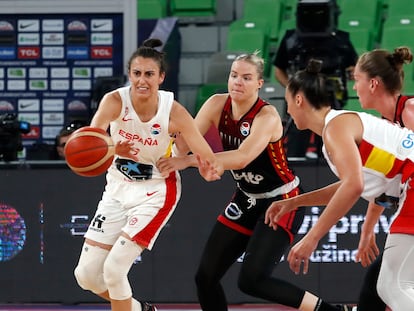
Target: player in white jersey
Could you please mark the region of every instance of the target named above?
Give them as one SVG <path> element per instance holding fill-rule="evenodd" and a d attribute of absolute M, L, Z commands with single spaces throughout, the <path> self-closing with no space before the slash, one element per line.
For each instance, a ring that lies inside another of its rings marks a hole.
<path fill-rule="evenodd" d="M 173 93 L 159 90 L 159 85 L 163 82 L 165 75 L 165 66 L 162 52 L 158 52 L 155 48 L 163 43 L 157 39 L 149 39 L 131 55 L 128 66 L 130 85 L 108 93 L 102 99 L 90 125 L 105 130 L 109 127 L 111 136 L 116 144 L 116 154 L 107 174 L 107 184 L 94 216 L 85 235 L 85 240 L 75 273 L 78 284 L 85 290 L 89 290 L 110 302 L 112 311 L 153 311 L 155 307 L 145 302 L 139 302 L 132 298 L 132 291 L 127 276 L 134 261 L 146 249 L 151 250 L 157 237 L 176 207 L 181 194 L 180 174 L 176 170 L 162 175 L 157 168 L 157 162 L 160 158 L 172 156 L 174 134 L 179 132 L 191 150 L 198 155 L 200 163 L 208 163 L 215 174 L 208 180 L 216 180 L 223 172 L 211 149 L 198 130 L 192 117 L 183 106 L 173 99 Z"/>
<path fill-rule="evenodd" d="M 414 302 L 414 227 L 414 132 L 389 122 L 364 113 L 332 110 L 329 101 L 327 81 L 325 77 L 319 73 L 321 62 L 312 59 L 307 68 L 290 78 L 285 95 L 288 105 L 288 110 L 299 129 L 308 128 L 322 137 L 324 144 L 324 155 L 333 171 L 338 176 L 339 181 L 320 189 L 285 200 L 272 203 L 266 214 L 266 223 L 273 227 L 280 216 L 289 211 L 300 206 L 327 205 L 318 221 L 312 228 L 290 251 L 287 259 L 291 268 L 296 273 L 300 273 L 303 264 L 303 272 L 307 273 L 310 255 L 316 248 L 319 241 L 339 219 L 347 213 L 361 196 L 372 202 L 385 200 L 400 193 L 398 211 L 390 226 L 390 232 L 387 238 L 378 284 L 379 295 L 393 311 L 405 311 L 412 310 Z"/>

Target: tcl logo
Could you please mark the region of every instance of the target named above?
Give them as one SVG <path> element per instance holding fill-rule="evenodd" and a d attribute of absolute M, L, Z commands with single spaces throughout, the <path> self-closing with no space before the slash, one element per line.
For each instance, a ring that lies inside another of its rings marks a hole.
<path fill-rule="evenodd" d="M 22 47 L 18 48 L 18 58 L 21 59 L 36 59 L 40 58 L 40 48 L 38 47 Z"/>
<path fill-rule="evenodd" d="M 112 58 L 113 54 L 112 49 L 112 47 L 92 47 L 91 50 L 91 58 Z"/>

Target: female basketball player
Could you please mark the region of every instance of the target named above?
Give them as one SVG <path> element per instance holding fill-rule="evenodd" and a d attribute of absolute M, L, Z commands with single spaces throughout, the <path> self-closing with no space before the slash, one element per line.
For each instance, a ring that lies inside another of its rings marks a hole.
<path fill-rule="evenodd" d="M 223 171 L 216 164 L 215 156 L 207 143 L 199 133 L 191 116 L 184 107 L 174 100 L 172 93 L 159 90 L 159 85 L 163 82 L 165 75 L 165 66 L 162 52 L 157 51 L 154 47 L 161 46 L 161 41 L 151 38 L 135 51 L 129 60 L 128 71 L 130 86 L 120 88 L 105 95 L 90 125 L 105 130 L 109 127 L 112 138 L 116 143 L 116 151 L 117 155 L 107 173 L 107 183 L 95 215 L 85 235 L 85 241 L 75 273 L 76 278 L 80 286 L 110 301 L 112 310 L 116 311 L 135 310 L 157 310 L 147 303 L 140 303 L 132 298 L 132 292 L 127 275 L 135 259 L 146 249 L 151 250 L 158 235 L 173 213 L 181 194 L 180 175 L 175 171 L 162 175 L 154 163 L 161 157 L 171 156 L 172 137 L 179 132 L 192 151 L 217 169 L 210 180 L 218 179 Z"/>
<path fill-rule="evenodd" d="M 385 247 L 378 283 L 379 295 L 392 310 L 405 311 L 411 310 L 414 303 L 413 285 L 414 279 L 414 271 L 412 263 L 414 259 L 414 207 L 413 203 L 414 149 L 414 132 L 367 114 L 340 110 L 332 110 L 329 101 L 325 100 L 327 81 L 320 73 L 321 62 L 311 60 L 307 68 L 295 74 L 289 81 L 285 95 L 288 105 L 288 110 L 299 129 L 308 128 L 322 137 L 324 144 L 324 155 L 334 173 L 339 177 L 340 181 L 323 188 L 289 199 L 272 203 L 266 213 L 265 221 L 268 225 L 277 229 L 277 221 L 285 213 L 295 209 L 300 206 L 327 205 L 318 221 L 312 228 L 290 251 L 288 257 L 289 264 L 294 273 L 299 273 L 303 264 L 303 272 L 307 274 L 309 258 L 320 240 L 338 220 L 348 212 L 361 195 L 370 202 L 389 196 L 400 196 L 400 181 L 404 186 L 396 216 L 391 224 Z"/>
<path fill-rule="evenodd" d="M 363 54 L 359 59 L 354 72 L 354 77 L 355 81 L 354 88 L 357 92 L 360 101 L 363 108 L 374 109 L 381 113 L 382 117 L 409 129 L 414 130 L 414 98 L 401 95 L 404 77 L 403 64 L 411 63 L 413 58 L 411 50 L 407 47 L 400 47 L 391 52 L 384 50 L 374 50 Z M 368 311 L 372 310 L 385 311 L 386 307 L 384 303 L 378 296 L 376 287 L 382 256 L 377 257 L 371 265 L 372 260 L 380 253 L 375 241 L 374 227 L 384 208 L 371 202 L 367 211 L 367 217 L 362 228 L 360 242 L 356 258 L 364 267 L 371 264 L 368 268 L 360 295 L 358 306 L 358 311 Z"/>
<path fill-rule="evenodd" d="M 290 283 L 272 276 L 272 272 L 290 245 L 302 222 L 304 210 L 292 211 L 278 221 L 278 229 L 274 231 L 264 224 L 264 214 L 266 209 L 273 200 L 296 196 L 299 192 L 299 179 L 292 172 L 288 165 L 284 151 L 282 134 L 283 130 L 281 119 L 275 108 L 259 98 L 259 90 L 263 84 L 263 73 L 264 61 L 255 54 L 239 55 L 232 64 L 228 80 L 228 93 L 212 95 L 202 106 L 195 119 L 200 131 L 205 135 L 212 125 L 219 131 L 224 151 L 216 155 L 222 161 L 225 169 L 231 170 L 236 186 L 232 199 L 218 218 L 205 247 L 196 275 L 196 282 L 199 301 L 203 311 L 223 311 L 228 310 L 225 294 L 220 281 L 225 274 L 244 252 L 238 283 L 240 290 L 250 295 L 305 311 L 348 310 L 346 306 L 333 306 L 323 301 L 314 295 Z M 158 164 L 163 171 L 182 169 L 191 165 L 196 166 L 196 161 L 190 156 L 183 158 L 161 159 Z"/>

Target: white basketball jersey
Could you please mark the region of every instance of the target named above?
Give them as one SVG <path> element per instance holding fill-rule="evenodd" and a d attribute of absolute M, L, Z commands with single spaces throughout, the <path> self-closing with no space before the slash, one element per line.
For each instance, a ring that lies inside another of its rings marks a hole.
<path fill-rule="evenodd" d="M 346 113 L 357 113 L 362 121 L 363 127 L 363 134 L 361 144 L 358 146 L 361 157 L 363 167 L 364 183 L 365 183 L 362 197 L 369 201 L 373 201 L 375 198 L 384 193 L 390 196 L 398 197 L 400 193 L 400 186 L 404 165 L 414 160 L 414 133 L 406 128 L 402 128 L 397 125 L 366 113 L 341 110 L 331 110 L 326 117 L 325 122 L 325 128 L 332 119 L 341 114 Z M 323 153 L 332 171 L 337 175 L 337 171 L 327 154 L 325 147 L 323 147 Z"/>
<path fill-rule="evenodd" d="M 128 140 L 134 143 L 133 147 L 136 151 L 139 161 L 140 166 L 134 168 L 135 163 L 131 160 L 123 160 L 123 171 L 130 169 L 141 170 L 141 167 L 148 168 L 152 171 L 151 178 L 163 178 L 155 165 L 158 159 L 171 153 L 172 144 L 172 140 L 168 130 L 171 109 L 174 101 L 173 92 L 158 90 L 158 107 L 156 115 L 150 120 L 146 122 L 141 121 L 134 109 L 131 100 L 129 92 L 130 86 L 118 88 L 122 101 L 122 107 L 121 112 L 118 118 L 110 123 L 110 131 L 112 138 L 115 142 Z M 108 172 L 113 175 L 123 176 L 121 171 L 114 161 Z M 120 158 L 115 154 L 115 159 Z"/>

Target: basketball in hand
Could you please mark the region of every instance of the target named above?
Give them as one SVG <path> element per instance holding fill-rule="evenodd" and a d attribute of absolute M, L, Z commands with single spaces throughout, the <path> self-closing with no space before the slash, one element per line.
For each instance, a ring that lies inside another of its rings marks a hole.
<path fill-rule="evenodd" d="M 72 133 L 65 145 L 64 151 L 65 155 L 65 159 L 68 165 L 73 172 L 81 176 L 91 177 L 98 176 L 106 172 L 112 163 L 115 151 L 115 146 L 111 137 L 103 129 L 85 126 Z"/>

